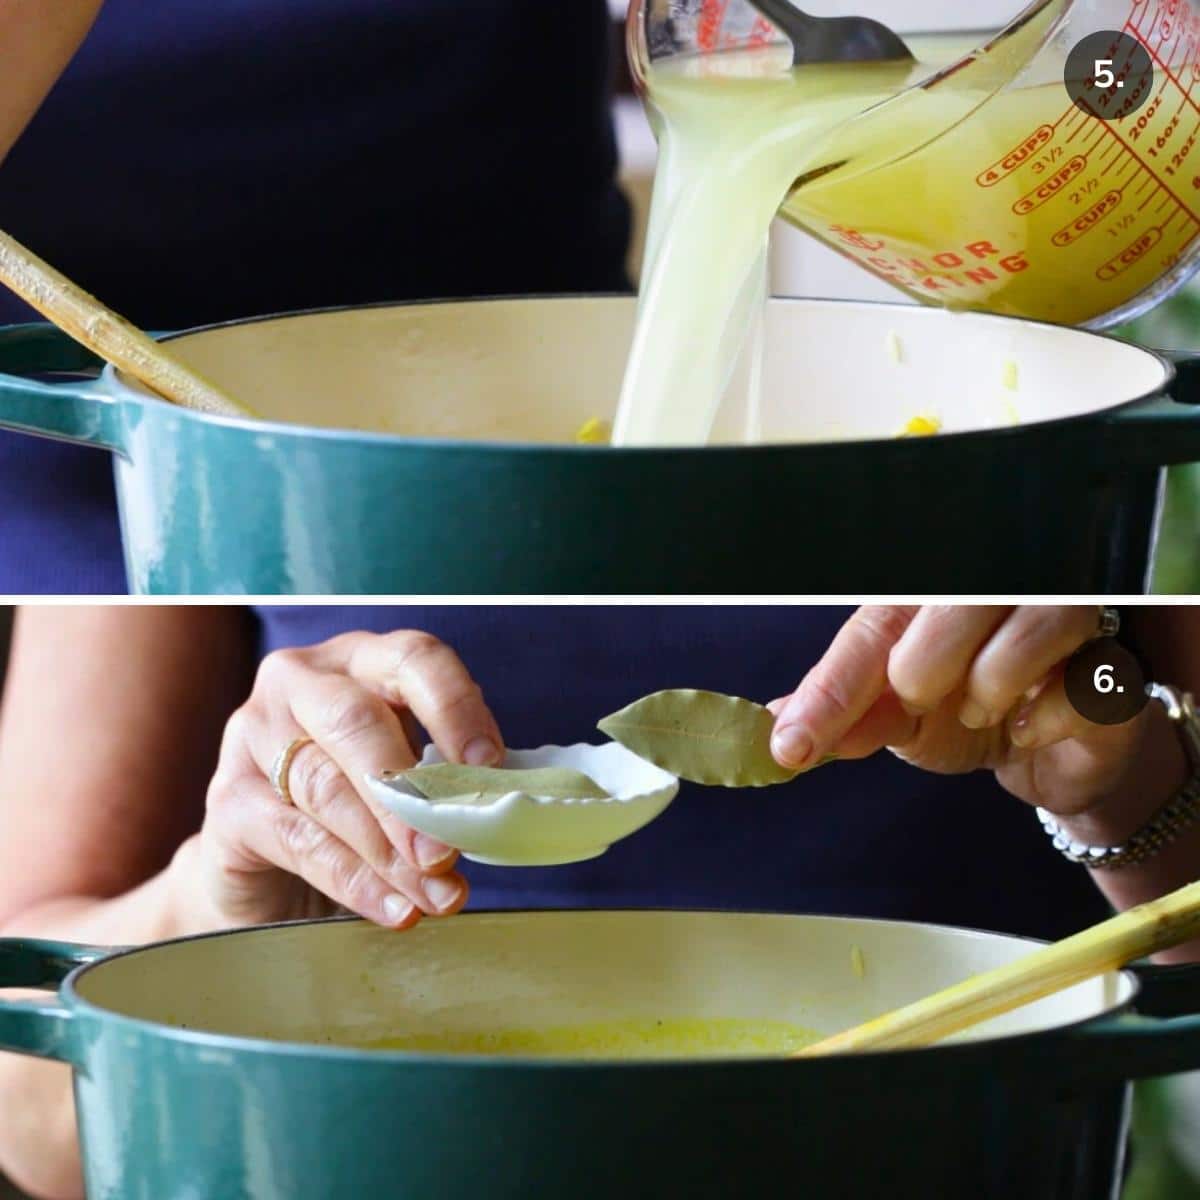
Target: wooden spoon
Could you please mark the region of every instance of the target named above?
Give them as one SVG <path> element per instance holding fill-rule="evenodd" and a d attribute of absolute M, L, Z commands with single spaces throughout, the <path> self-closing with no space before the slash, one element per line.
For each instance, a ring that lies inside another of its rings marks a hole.
<path fill-rule="evenodd" d="M 926 1046 L 959 1031 L 1150 955 L 1180 945 L 1200 936 L 1200 881 L 1155 901 L 1151 901 L 1053 945 L 1038 950 L 1014 962 L 973 977 L 936 994 L 807 1047 L 792 1057 L 820 1056 L 848 1052 Z"/>
<path fill-rule="evenodd" d="M 0 281 L 76 341 L 133 377 L 165 399 L 183 407 L 217 415 L 248 417 L 255 415 L 178 361 L 151 338 L 110 310 L 10 236 L 0 231 Z"/>

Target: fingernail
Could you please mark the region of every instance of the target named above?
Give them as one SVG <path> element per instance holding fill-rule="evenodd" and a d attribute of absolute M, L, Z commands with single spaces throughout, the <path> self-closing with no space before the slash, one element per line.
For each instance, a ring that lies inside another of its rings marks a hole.
<path fill-rule="evenodd" d="M 413 908 L 412 903 L 405 897 L 398 894 L 390 894 L 384 898 L 382 906 L 384 914 L 389 922 L 396 925 L 403 923 L 409 916 Z"/>
<path fill-rule="evenodd" d="M 498 765 L 500 758 L 500 750 L 493 740 L 485 736 L 479 736 L 470 741 L 464 749 L 463 754 L 463 760 L 465 764 L 475 766 L 485 766 Z"/>
<path fill-rule="evenodd" d="M 423 887 L 425 894 L 436 910 L 441 911 L 449 908 L 458 901 L 462 893 L 462 885 L 457 880 L 445 877 L 435 877 L 424 880 Z"/>
<path fill-rule="evenodd" d="M 987 710 L 975 700 L 967 699 L 960 710 L 959 717 L 960 724 L 969 729 L 974 730 L 982 729 L 991 724 L 991 717 Z"/>
<path fill-rule="evenodd" d="M 419 867 L 428 868 L 443 862 L 453 854 L 453 850 L 442 842 L 423 834 L 418 833 L 415 837 L 413 843 L 414 853 Z"/>
<path fill-rule="evenodd" d="M 771 746 L 774 757 L 779 761 L 795 768 L 801 768 L 805 766 L 814 749 L 812 740 L 801 726 L 789 725 L 775 730 L 772 737 Z"/>
<path fill-rule="evenodd" d="M 1037 734 L 1030 718 L 1019 718 L 1010 725 L 1009 735 L 1010 741 L 1020 749 L 1029 749 L 1034 747 L 1037 741 Z"/>

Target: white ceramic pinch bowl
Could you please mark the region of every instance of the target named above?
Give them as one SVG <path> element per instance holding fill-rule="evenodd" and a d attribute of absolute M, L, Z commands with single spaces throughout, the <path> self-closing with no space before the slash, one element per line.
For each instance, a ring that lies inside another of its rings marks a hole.
<path fill-rule="evenodd" d="M 461 851 L 468 860 L 502 866 L 541 866 L 569 864 L 598 857 L 617 841 L 631 835 L 661 814 L 678 792 L 679 779 L 614 742 L 599 746 L 584 744 L 509 751 L 503 766 L 510 769 L 569 768 L 587 775 L 609 794 L 607 798 L 554 799 L 515 791 L 493 798 L 463 800 L 429 800 L 401 777 L 368 778 L 367 784 L 380 803 L 411 827 Z M 426 747 L 420 766 L 445 762 L 434 746 Z"/>

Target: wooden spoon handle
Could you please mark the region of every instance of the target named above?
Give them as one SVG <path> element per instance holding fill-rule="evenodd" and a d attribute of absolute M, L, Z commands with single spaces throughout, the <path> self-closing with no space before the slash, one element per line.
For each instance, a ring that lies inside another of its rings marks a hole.
<path fill-rule="evenodd" d="M 936 994 L 803 1049 L 795 1057 L 929 1045 L 949 1035 L 1146 956 L 1169 949 L 1200 936 L 1200 881 L 1154 901 L 1144 904 L 1060 942 L 1034 952 L 1014 962 L 973 977 Z"/>
<path fill-rule="evenodd" d="M 0 230 L 0 280 L 64 332 L 96 354 L 131 375 L 165 399 L 188 408 L 219 415 L 248 417 L 254 415 L 170 355 L 156 342 L 116 314 L 4 232 Z"/>

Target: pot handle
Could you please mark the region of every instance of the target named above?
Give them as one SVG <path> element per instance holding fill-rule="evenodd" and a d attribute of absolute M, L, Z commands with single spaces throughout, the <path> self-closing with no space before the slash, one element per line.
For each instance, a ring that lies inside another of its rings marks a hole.
<path fill-rule="evenodd" d="M 1141 1079 L 1200 1070 L 1200 964 L 1164 967 L 1150 964 L 1136 964 L 1131 967 L 1143 985 L 1137 1000 L 1137 1012 L 1091 1023 L 1074 1032 L 1075 1049 L 1084 1051 L 1084 1071 L 1110 1081 L 1116 1079 Z"/>
<path fill-rule="evenodd" d="M 1176 380 L 1170 389 L 1173 396 L 1179 404 L 1194 407 L 1200 405 L 1200 352 L 1168 350 L 1158 352 L 1174 364 L 1176 371 Z"/>
<path fill-rule="evenodd" d="M 24 377 L 31 374 L 73 373 L 97 368 L 100 361 L 55 327 L 43 324 L 0 327 L 0 428 L 7 428 L 118 452 L 123 452 L 118 404 L 93 378 L 50 385 Z"/>
<path fill-rule="evenodd" d="M 0 988 L 56 988 L 76 967 L 97 961 L 113 953 L 112 949 L 33 939 L 0 939 Z M 73 1041 L 70 1034 L 71 1012 L 55 1000 L 31 1000 L 27 1001 L 0 1001 L 0 1049 L 69 1062 L 73 1061 Z"/>
<path fill-rule="evenodd" d="M 1108 414 L 1106 423 L 1115 443 L 1114 454 L 1118 461 L 1132 465 L 1173 466 L 1200 462 L 1200 352 L 1157 351 L 1175 365 L 1176 377 L 1168 395 L 1161 395 L 1122 407 Z"/>

